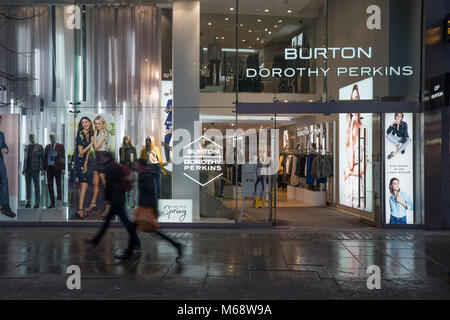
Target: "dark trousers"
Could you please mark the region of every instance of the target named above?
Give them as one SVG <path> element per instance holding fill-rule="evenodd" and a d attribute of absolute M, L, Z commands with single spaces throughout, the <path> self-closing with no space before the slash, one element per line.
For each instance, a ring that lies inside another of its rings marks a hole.
<path fill-rule="evenodd" d="M 177 244 L 178 246 L 178 243 L 163 233 L 157 230 L 155 231 L 153 231 L 165 240 L 172 244 L 174 247 L 178 249 Z"/>
<path fill-rule="evenodd" d="M 56 180 L 57 194 L 57 199 L 59 202 L 62 198 L 61 191 L 61 180 L 62 172 L 55 169 L 54 166 L 50 166 L 49 168 L 48 166 L 47 177 L 47 181 L 50 198 L 51 204 L 55 206 L 55 199 L 53 182 L 55 178 Z"/>
<path fill-rule="evenodd" d="M 119 204 L 112 204 L 109 212 L 106 216 L 103 224 L 99 231 L 93 240 L 98 244 L 106 231 L 111 220 L 117 215 L 118 215 L 121 221 L 124 225 L 129 235 L 129 241 L 127 251 L 127 253 L 131 253 L 132 249 L 140 244 L 140 240 L 137 236 L 136 229 L 136 224 L 131 222 L 128 218 L 125 208 L 125 203 Z"/>
<path fill-rule="evenodd" d="M 9 198 L 8 181 L 6 168 L 2 156 L 0 159 L 0 197 L 1 207 L 6 206 L 4 205 L 9 205 Z"/>
<path fill-rule="evenodd" d="M 220 73 L 219 75 L 220 69 L 220 61 L 210 61 L 209 66 L 209 70 L 210 74 L 209 79 L 209 85 L 212 86 L 214 85 L 214 66 L 215 68 L 215 78 L 216 82 L 215 85 L 217 86 L 219 85 Z"/>
<path fill-rule="evenodd" d="M 39 205 L 40 203 L 40 191 L 39 174 L 39 170 L 34 170 L 33 171 L 31 167 L 28 167 L 25 172 L 26 188 L 26 196 L 27 202 L 31 202 L 31 180 L 33 180 L 35 195 L 35 205 Z"/>

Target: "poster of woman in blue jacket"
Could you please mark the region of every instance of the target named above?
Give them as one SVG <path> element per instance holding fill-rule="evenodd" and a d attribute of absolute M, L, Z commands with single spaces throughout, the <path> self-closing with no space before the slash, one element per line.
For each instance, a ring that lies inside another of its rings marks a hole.
<path fill-rule="evenodd" d="M 411 199 L 406 192 L 401 191 L 400 186 L 400 180 L 394 177 L 390 179 L 389 188 L 391 195 L 389 199 L 390 217 L 389 224 L 407 224 L 407 211 L 413 211 L 413 203 Z"/>

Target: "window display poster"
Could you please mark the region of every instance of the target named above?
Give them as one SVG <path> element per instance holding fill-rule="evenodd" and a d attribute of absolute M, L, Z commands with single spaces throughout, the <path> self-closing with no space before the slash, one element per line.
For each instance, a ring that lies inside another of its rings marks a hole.
<path fill-rule="evenodd" d="M 73 116 L 69 115 L 72 121 L 68 122 L 67 138 L 68 150 L 69 190 L 69 206 L 72 219 L 86 219 L 99 220 L 108 208 L 104 200 L 104 187 L 105 179 L 102 158 L 106 152 L 111 152 L 115 155 L 115 123 L 113 114 L 99 114 L 89 113 L 85 114 L 81 113 L 77 117 L 74 123 Z"/>
<path fill-rule="evenodd" d="M 385 115 L 385 175 L 386 179 L 385 183 L 385 187 L 386 224 L 414 224 L 414 209 L 413 196 L 414 192 L 413 161 L 413 117 L 412 113 L 389 113 Z"/>
<path fill-rule="evenodd" d="M 5 194 L 1 194 L 0 201 L 1 199 L 0 207 L 6 204 L 2 202 L 8 201 L 13 212 L 17 213 L 18 201 L 18 169 L 19 157 L 18 142 L 19 114 L 0 114 L 1 118 L 0 125 L 0 149 L 7 147 L 8 151 L 0 159 L 0 177 L 2 182 L 6 180 L 8 187 L 8 191 L 1 189 L 0 192 L 5 192 Z M 2 214 L 0 214 L 0 220 L 10 220 L 12 219 Z"/>
<path fill-rule="evenodd" d="M 340 148 L 339 157 L 339 204 L 361 210 L 372 212 L 373 205 L 372 204 L 373 197 L 372 182 L 373 178 L 372 147 L 372 114 L 355 113 L 339 114 L 339 144 Z M 339 88 L 339 100 L 369 100 L 373 99 L 373 77 Z"/>
<path fill-rule="evenodd" d="M 255 164 L 242 164 L 242 197 L 259 197 L 264 195 L 265 191 L 265 177 L 262 173 L 262 167 Z"/>
<path fill-rule="evenodd" d="M 289 137 L 288 130 L 284 130 L 283 133 L 283 147 L 284 149 L 288 149 L 289 147 Z"/>

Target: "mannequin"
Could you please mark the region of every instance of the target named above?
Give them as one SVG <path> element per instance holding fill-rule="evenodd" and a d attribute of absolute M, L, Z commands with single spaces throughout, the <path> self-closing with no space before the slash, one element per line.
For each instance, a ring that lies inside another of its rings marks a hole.
<path fill-rule="evenodd" d="M 43 167 L 43 159 L 44 151 L 42 145 L 35 143 L 35 136 L 32 132 L 29 137 L 30 144 L 25 146 L 25 151 L 24 153 L 25 157 L 23 166 L 23 170 L 22 174 L 25 175 L 26 183 L 26 195 L 27 199 L 26 208 L 31 208 L 31 180 L 33 180 L 35 195 L 35 202 L 34 209 L 39 208 L 40 202 L 40 183 L 39 174 Z"/>
<path fill-rule="evenodd" d="M 123 141 L 122 147 L 121 147 L 119 152 L 120 158 L 120 164 L 128 167 L 134 173 L 134 161 L 137 160 L 136 148 L 132 144 L 130 136 L 124 136 Z M 135 209 L 136 201 L 136 190 L 134 186 L 132 191 L 127 192 L 127 203 L 132 202 L 131 207 Z M 133 185 L 136 186 L 136 184 Z"/>
<path fill-rule="evenodd" d="M 62 200 L 61 183 L 61 177 L 64 176 L 65 164 L 65 150 L 64 145 L 57 143 L 57 138 L 56 133 L 50 133 L 50 143 L 45 147 L 43 169 L 43 175 L 46 171 L 47 175 L 47 182 L 50 198 L 51 203 L 48 209 L 55 208 L 55 198 L 54 193 L 53 180 L 56 179 L 57 195 L 57 199 L 59 202 Z"/>
<path fill-rule="evenodd" d="M 168 146 L 170 145 L 170 141 L 171 141 L 173 129 L 172 122 L 172 99 L 168 99 L 167 105 L 165 111 L 167 115 L 165 122 L 166 131 L 165 129 L 164 143 Z M 171 161 L 170 156 L 170 150 L 168 147 L 164 147 L 165 156 L 165 160 L 167 163 Z"/>
<path fill-rule="evenodd" d="M 215 69 L 216 81 L 215 85 L 219 87 L 219 81 L 220 73 L 219 75 L 221 61 L 222 57 L 222 50 L 221 46 L 217 42 L 215 36 L 212 41 L 213 42 L 208 45 L 208 52 L 209 68 L 210 76 L 209 81 L 209 85 L 212 86 L 214 85 L 214 67 Z"/>
<path fill-rule="evenodd" d="M 1 209 L 1 213 L 11 218 L 17 217 L 10 207 L 9 202 L 9 197 L 8 180 L 6 167 L 4 161 L 4 155 L 7 155 L 9 153 L 9 149 L 6 143 L 6 139 L 4 133 L 0 130 L 0 195 Z M 0 115 L 0 125 L 2 120 L 2 118 Z"/>
<path fill-rule="evenodd" d="M 161 193 L 161 182 L 160 175 L 163 169 L 163 165 L 159 148 L 155 145 L 155 138 L 152 136 L 148 136 L 146 139 L 145 146 L 140 153 L 140 158 L 147 161 L 149 167 L 153 169 L 157 176 L 156 180 L 157 188 L 157 197 L 159 200 Z"/>

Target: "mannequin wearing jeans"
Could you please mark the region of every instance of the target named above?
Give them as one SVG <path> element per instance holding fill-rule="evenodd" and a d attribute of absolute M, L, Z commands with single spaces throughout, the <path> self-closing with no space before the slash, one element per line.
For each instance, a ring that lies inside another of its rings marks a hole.
<path fill-rule="evenodd" d="M 161 179 L 160 177 L 163 166 L 160 151 L 155 142 L 155 138 L 152 136 L 148 136 L 146 139 L 145 147 L 141 149 L 140 155 L 140 159 L 144 159 L 147 161 L 148 165 L 153 171 L 157 175 L 155 179 L 157 188 L 157 198 L 159 199 L 161 195 Z"/>

